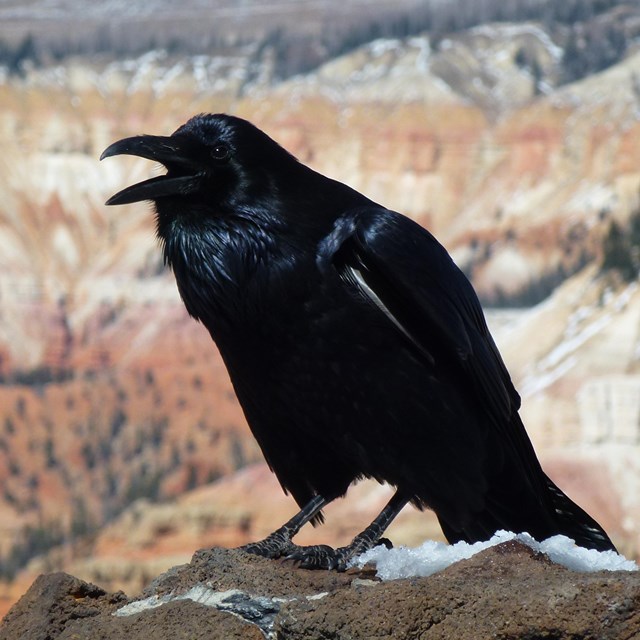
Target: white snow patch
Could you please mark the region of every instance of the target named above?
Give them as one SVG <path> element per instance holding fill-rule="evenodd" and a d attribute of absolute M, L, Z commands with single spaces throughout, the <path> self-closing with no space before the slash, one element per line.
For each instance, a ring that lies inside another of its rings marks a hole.
<path fill-rule="evenodd" d="M 625 288 L 614 302 L 613 306 L 615 311 L 618 312 L 623 311 L 627 306 L 633 296 L 636 292 L 638 288 L 637 282 L 632 282 Z"/>
<path fill-rule="evenodd" d="M 580 326 L 593 315 L 596 310 L 595 306 L 587 305 L 578 307 L 574 312 L 573 312 L 568 316 L 565 332 L 565 337 L 571 337 L 576 335 L 579 331 Z"/>
<path fill-rule="evenodd" d="M 487 37 L 496 40 L 500 38 L 510 39 L 514 39 L 525 35 L 529 35 L 539 40 L 547 50 L 552 58 L 556 61 L 560 61 L 564 52 L 562 48 L 555 44 L 547 32 L 533 24 L 512 24 L 510 25 L 480 25 L 469 30 L 470 33 Z"/>
<path fill-rule="evenodd" d="M 625 310 L 638 288 L 637 283 L 632 283 L 616 296 L 611 290 L 606 290 L 603 295 L 602 306 L 608 310 L 598 317 L 593 317 L 598 313 L 598 308 L 594 306 L 581 306 L 569 315 L 562 340 L 543 358 L 537 364 L 534 371 L 524 377 L 520 386 L 521 396 L 525 398 L 540 392 L 564 376 L 571 369 L 578 364 L 580 355 L 579 349 L 591 339 L 605 330 L 620 312 Z"/>
<path fill-rule="evenodd" d="M 429 39 L 424 37 L 420 38 L 416 37 L 408 39 L 408 44 L 418 50 L 418 53 L 415 64 L 418 71 L 425 73 L 429 70 L 429 62 L 431 54 L 431 48 Z"/>
<path fill-rule="evenodd" d="M 590 339 L 599 333 L 608 326 L 612 319 L 612 314 L 606 313 L 577 333 L 570 337 L 566 337 L 564 341 L 557 345 L 545 358 L 540 361 L 540 367 L 545 369 L 557 366 L 563 360 L 568 356 L 573 353 Z"/>
<path fill-rule="evenodd" d="M 594 184 L 586 180 L 582 180 L 577 190 L 564 207 L 569 211 L 600 211 L 614 208 L 617 202 L 618 197 L 612 186 L 600 183 Z"/>
<path fill-rule="evenodd" d="M 520 385 L 520 394 L 523 399 L 534 395 L 542 391 L 564 377 L 576 365 L 579 360 L 575 357 L 569 357 L 550 369 L 525 377 Z"/>
<path fill-rule="evenodd" d="M 389 549 L 381 545 L 366 552 L 352 561 L 351 566 L 362 568 L 369 563 L 375 563 L 378 577 L 383 580 L 428 576 L 443 570 L 454 563 L 471 557 L 481 551 L 504 542 L 516 540 L 549 557 L 551 561 L 578 572 L 589 572 L 602 570 L 615 571 L 638 571 L 638 565 L 613 551 L 602 552 L 577 546 L 571 538 L 561 535 L 554 536 L 542 542 L 537 542 L 528 533 L 517 534 L 505 531 L 498 531 L 489 541 L 470 544 L 462 542 L 451 545 L 445 543 L 428 540 L 416 548 L 401 547 Z"/>
<path fill-rule="evenodd" d="M 400 51 L 402 48 L 400 41 L 396 39 L 389 39 L 381 38 L 369 43 L 369 49 L 374 57 L 380 57 L 390 51 Z"/>

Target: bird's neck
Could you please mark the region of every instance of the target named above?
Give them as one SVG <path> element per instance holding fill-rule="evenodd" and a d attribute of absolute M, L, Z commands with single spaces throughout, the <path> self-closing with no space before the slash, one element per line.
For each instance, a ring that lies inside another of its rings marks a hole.
<path fill-rule="evenodd" d="M 165 260 L 174 272 L 180 294 L 190 315 L 199 320 L 214 334 L 244 325 L 260 315 L 259 305 L 265 304 L 274 274 L 285 265 L 291 266 L 292 260 L 290 254 L 283 262 L 282 249 L 273 241 L 273 236 L 267 233 L 259 226 L 249 223 L 240 225 L 237 220 L 228 225 L 221 219 L 212 224 L 195 226 L 175 225 L 171 233 L 163 237 Z"/>

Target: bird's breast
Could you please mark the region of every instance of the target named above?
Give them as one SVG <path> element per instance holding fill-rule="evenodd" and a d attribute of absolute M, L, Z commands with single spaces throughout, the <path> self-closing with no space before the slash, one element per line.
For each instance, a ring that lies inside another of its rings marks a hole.
<path fill-rule="evenodd" d="M 393 356 L 405 351 L 406 339 L 387 317 L 361 297 L 347 290 L 338 276 L 327 279 L 309 270 L 299 272 L 295 285 L 285 286 L 277 279 L 269 281 L 256 280 L 247 287 L 248 299 L 241 319 L 214 338 L 229 364 L 230 372 L 238 371 L 242 376 L 247 371 L 255 372 L 261 379 L 260 388 L 269 388 L 271 394 L 318 395 L 323 386 L 335 398 L 350 386 L 369 386 L 387 377 L 379 372 Z M 260 291 L 251 292 L 252 287 L 258 287 Z"/>

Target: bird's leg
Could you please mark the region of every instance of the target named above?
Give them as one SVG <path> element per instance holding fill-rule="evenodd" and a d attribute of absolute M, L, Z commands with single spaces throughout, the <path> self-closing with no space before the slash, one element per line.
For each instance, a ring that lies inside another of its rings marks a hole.
<path fill-rule="evenodd" d="M 318 545 L 303 547 L 299 546 L 291 553 L 287 554 L 287 559 L 295 561 L 303 568 L 316 569 L 336 569 L 343 572 L 347 567 L 348 561 L 382 542 L 381 536 L 393 520 L 407 503 L 409 499 L 398 490 L 380 513 L 366 529 L 356 536 L 349 545 L 334 550 L 326 545 Z"/>
<path fill-rule="evenodd" d="M 301 510 L 282 526 L 264 539 L 260 541 L 239 547 L 240 549 L 253 554 L 269 558 L 277 558 L 294 553 L 301 548 L 292 543 L 291 539 L 298 533 L 303 526 L 319 513 L 327 501 L 324 497 L 317 495 L 312 498 Z"/>

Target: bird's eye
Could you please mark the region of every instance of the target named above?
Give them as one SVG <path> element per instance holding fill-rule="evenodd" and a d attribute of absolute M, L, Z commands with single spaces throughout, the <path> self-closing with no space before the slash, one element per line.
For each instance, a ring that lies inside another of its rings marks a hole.
<path fill-rule="evenodd" d="M 223 161 L 228 159 L 230 155 L 230 150 L 226 145 L 222 144 L 217 144 L 212 148 L 211 152 L 211 156 L 214 160 L 219 161 Z"/>

